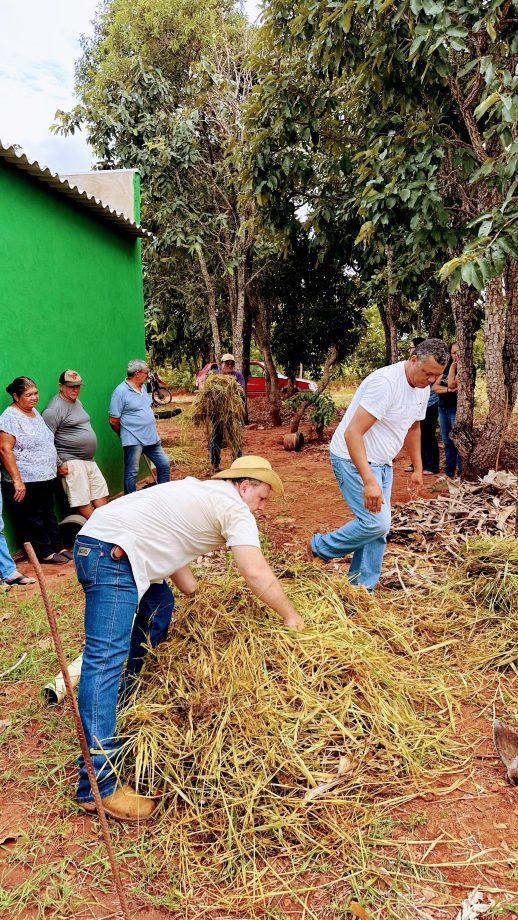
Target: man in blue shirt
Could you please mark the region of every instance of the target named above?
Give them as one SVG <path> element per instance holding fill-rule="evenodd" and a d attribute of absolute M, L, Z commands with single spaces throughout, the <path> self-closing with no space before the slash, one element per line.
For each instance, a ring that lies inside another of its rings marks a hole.
<path fill-rule="evenodd" d="M 148 368 L 145 361 L 136 359 L 128 362 L 127 377 L 113 392 L 110 403 L 109 416 L 109 424 L 120 438 L 124 453 L 124 493 L 128 494 L 136 491 L 139 464 L 142 453 L 156 466 L 158 484 L 170 481 L 170 462 L 161 445 L 156 426 L 155 418 L 151 407 L 152 397 L 147 390 L 146 383 L 148 375 Z"/>

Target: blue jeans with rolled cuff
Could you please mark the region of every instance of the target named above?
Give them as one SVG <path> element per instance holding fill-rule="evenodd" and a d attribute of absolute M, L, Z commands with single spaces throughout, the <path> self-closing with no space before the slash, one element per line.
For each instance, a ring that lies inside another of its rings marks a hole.
<path fill-rule="evenodd" d="M 174 607 L 173 593 L 167 583 L 151 584 L 140 601 L 128 557 L 115 561 L 110 554 L 113 544 L 79 534 L 74 547 L 74 559 L 78 578 L 85 593 L 85 642 L 78 696 L 79 710 L 101 797 L 111 794 L 119 784 L 117 774 L 121 739 L 116 736 L 116 718 L 117 704 L 125 701 L 131 692 L 134 681 L 141 669 L 145 655 L 147 641 L 153 648 L 166 639 Z M 92 802 L 93 797 L 82 755 L 78 760 L 79 772 L 77 798 L 78 802 Z"/>
<path fill-rule="evenodd" d="M 128 494 L 136 491 L 140 459 L 143 453 L 156 466 L 157 480 L 158 484 L 164 483 L 170 481 L 170 460 L 161 445 L 160 440 L 153 445 L 143 445 L 139 444 L 126 446 L 123 447 L 124 455 L 124 493 Z"/>
<path fill-rule="evenodd" d="M 311 540 L 311 547 L 315 555 L 326 560 L 341 557 L 349 553 L 353 554 L 348 573 L 349 580 L 352 584 L 364 586 L 371 594 L 379 578 L 388 535 L 390 529 L 391 511 L 390 503 L 393 474 L 392 466 L 369 464 L 373 474 L 382 489 L 384 501 L 380 512 L 370 512 L 365 509 L 363 491 L 365 485 L 354 463 L 331 454 L 331 464 L 343 497 L 356 518 L 336 530 L 325 534 L 315 533 Z"/>

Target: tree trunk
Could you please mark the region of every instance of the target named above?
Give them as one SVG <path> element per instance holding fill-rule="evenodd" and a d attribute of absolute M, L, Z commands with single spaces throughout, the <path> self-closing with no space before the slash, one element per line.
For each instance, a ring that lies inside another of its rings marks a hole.
<path fill-rule="evenodd" d="M 388 365 L 391 363 L 391 343 L 390 328 L 387 319 L 385 304 L 379 303 L 377 305 L 384 332 L 385 346 L 385 364 Z"/>
<path fill-rule="evenodd" d="M 429 327 L 429 338 L 434 338 L 438 337 L 440 328 L 445 312 L 449 296 L 447 292 L 447 288 L 445 284 L 435 283 L 432 305 L 432 309 Z"/>
<path fill-rule="evenodd" d="M 401 297 L 394 292 L 393 263 L 393 247 L 388 245 L 386 249 L 387 261 L 387 290 L 386 317 L 389 332 L 390 354 L 390 364 L 396 363 L 398 359 L 397 324 L 401 309 Z"/>
<path fill-rule="evenodd" d="M 475 289 L 462 282 L 460 286 L 452 296 L 452 305 L 456 327 L 456 339 L 458 347 L 458 392 L 456 422 L 451 434 L 453 440 L 459 451 L 463 461 L 464 475 L 468 475 L 466 471 L 469 466 L 469 459 L 474 447 L 473 421 L 474 417 L 474 379 L 473 346 L 475 331 L 475 325 L 474 308 L 477 297 Z"/>
<path fill-rule="evenodd" d="M 336 345 L 331 345 L 328 349 L 327 355 L 324 364 L 323 374 L 315 393 L 317 397 L 327 388 L 330 378 L 331 369 L 337 358 L 338 351 Z M 293 435 L 297 432 L 302 418 L 309 407 L 309 403 L 302 399 L 299 408 L 295 413 L 291 422 L 290 431 Z"/>
<path fill-rule="evenodd" d="M 280 412 L 281 402 L 277 373 L 270 346 L 270 326 L 264 301 L 249 290 L 248 295 L 252 310 L 256 337 L 262 354 L 266 372 L 266 380 L 270 414 L 273 427 L 277 427 L 282 424 Z"/>
<path fill-rule="evenodd" d="M 203 253 L 199 249 L 197 253 L 201 271 L 207 294 L 207 305 L 214 346 L 215 358 L 219 364 L 222 353 L 221 340 L 217 316 L 216 299 L 216 291 L 214 283 L 210 275 Z"/>
<path fill-rule="evenodd" d="M 509 418 L 513 412 L 518 396 L 518 260 L 509 258 L 504 275 L 505 290 L 507 305 L 505 339 L 503 352 L 504 366 L 504 373 L 507 395 Z"/>
<path fill-rule="evenodd" d="M 508 397 L 504 371 L 503 351 L 506 327 L 506 308 L 503 292 L 503 278 L 499 276 L 490 280 L 486 287 L 486 313 L 484 335 L 484 345 L 486 380 L 488 400 L 488 413 L 482 429 L 476 439 L 476 444 L 472 454 L 469 458 L 469 472 L 479 476 L 491 469 L 497 469 L 503 437 L 507 428 L 509 417 Z"/>
<path fill-rule="evenodd" d="M 232 274 L 228 279 L 229 304 L 232 328 L 232 351 L 234 355 L 236 370 L 244 373 L 244 359 L 243 348 L 245 317 L 246 285 L 246 276 L 245 253 L 240 251 L 237 254 L 237 265 Z"/>

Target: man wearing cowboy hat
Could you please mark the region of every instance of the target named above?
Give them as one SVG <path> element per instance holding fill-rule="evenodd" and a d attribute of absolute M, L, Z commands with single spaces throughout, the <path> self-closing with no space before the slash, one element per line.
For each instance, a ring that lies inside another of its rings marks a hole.
<path fill-rule="evenodd" d="M 194 593 L 197 584 L 189 564 L 199 556 L 225 546 L 232 550 L 236 567 L 253 593 L 280 615 L 286 627 L 302 631 L 303 622 L 261 552 L 255 513 L 262 510 L 271 493 L 283 495 L 283 484 L 266 459 L 248 455 L 235 460 L 229 469 L 220 472 L 210 480 L 202 481 L 189 477 L 127 495 L 98 510 L 78 534 L 73 554 L 79 579 L 85 593 L 85 645 L 78 699 L 80 713 L 105 809 L 111 816 L 128 821 L 147 820 L 155 809 L 155 802 L 118 781 L 116 772 L 120 741 L 115 737 L 117 700 L 131 692 L 131 685 L 142 666 L 146 642 L 153 647 L 165 640 L 174 607 L 174 596 L 165 579 L 170 576 L 174 585 L 187 595 Z M 84 763 L 81 758 L 77 800 L 87 812 L 96 810 Z"/>

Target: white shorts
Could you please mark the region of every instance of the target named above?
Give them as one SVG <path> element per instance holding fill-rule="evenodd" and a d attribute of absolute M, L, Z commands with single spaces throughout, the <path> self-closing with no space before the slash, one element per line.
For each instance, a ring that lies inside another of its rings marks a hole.
<path fill-rule="evenodd" d="M 107 484 L 95 461 L 73 459 L 64 461 L 68 468 L 68 475 L 63 478 L 63 486 L 71 508 L 86 505 L 97 499 L 103 498 L 109 495 Z"/>

